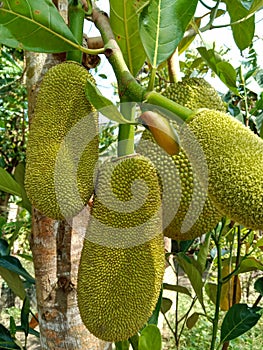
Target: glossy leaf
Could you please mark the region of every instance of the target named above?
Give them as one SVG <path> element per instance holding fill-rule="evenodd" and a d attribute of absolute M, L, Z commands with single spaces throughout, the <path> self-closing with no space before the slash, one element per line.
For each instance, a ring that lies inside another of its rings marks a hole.
<path fill-rule="evenodd" d="M 255 15 L 239 23 L 234 24 L 231 26 L 234 40 L 236 44 L 241 51 L 245 49 L 252 44 L 253 39 L 255 31 Z M 227 6 L 227 9 L 231 19 L 231 23 L 236 22 L 246 17 L 250 14 L 248 10 L 243 7 L 239 0 L 224 0 Z"/>
<path fill-rule="evenodd" d="M 221 328 L 221 337 L 220 341 L 223 343 L 229 341 L 238 337 L 249 330 L 257 323 L 261 316 L 260 312 L 261 308 L 259 307 L 250 307 L 246 304 L 234 304 L 229 310 L 225 316 Z"/>
<path fill-rule="evenodd" d="M 202 277 L 199 271 L 193 264 L 189 258 L 184 254 L 180 253 L 176 255 L 176 259 L 181 267 L 182 267 L 184 271 L 187 275 L 196 294 L 200 303 L 203 305 L 203 284 Z"/>
<path fill-rule="evenodd" d="M 34 284 L 35 282 L 34 278 L 24 269 L 20 262 L 16 257 L 10 256 L 2 256 L 4 257 L 0 257 L 0 267 L 2 267 L 6 269 L 14 272 L 25 278 L 28 282 Z"/>
<path fill-rule="evenodd" d="M 239 93 L 236 84 L 237 75 L 236 71 L 233 66 L 229 63 L 225 61 L 223 61 L 221 57 L 212 49 L 207 50 L 205 47 L 199 47 L 197 49 L 200 54 L 214 73 L 216 73 L 223 83 L 232 91 L 236 94 L 238 95 Z"/>
<path fill-rule="evenodd" d="M 21 197 L 21 188 L 20 186 L 8 172 L 4 169 L 0 167 L 0 190 L 11 194 L 14 195 Z"/>
<path fill-rule="evenodd" d="M 143 329 L 139 338 L 139 343 L 138 350 L 150 350 L 148 349 L 155 350 L 161 350 L 162 346 L 162 342 L 161 335 L 160 331 L 156 325 L 148 325 Z"/>
<path fill-rule="evenodd" d="M 1 0 L 2 5 L 0 9 L 0 42 L 5 45 L 17 48 L 22 48 L 30 51 L 41 52 L 63 52 L 76 49 L 78 45 L 76 40 L 51 0 L 44 0 L 40 1 L 32 0 L 21 0 L 17 1 L 11 0 Z"/>
<path fill-rule="evenodd" d="M 192 329 L 195 325 L 197 322 L 199 318 L 199 313 L 195 312 L 189 317 L 188 318 L 186 322 L 186 325 L 188 329 Z"/>
<path fill-rule="evenodd" d="M 261 277 L 257 279 L 254 284 L 254 287 L 257 293 L 258 292 L 262 297 L 263 295 L 263 277 Z"/>
<path fill-rule="evenodd" d="M 185 287 L 178 285 L 173 285 L 166 283 L 164 283 L 163 286 L 164 289 L 168 290 L 173 291 L 187 295 L 191 297 L 191 294 L 189 290 Z"/>
<path fill-rule="evenodd" d="M 121 124 L 125 124 L 130 123 L 129 121 L 125 119 L 114 104 L 110 100 L 103 96 L 99 90 L 93 83 L 88 80 L 87 79 L 86 89 L 85 87 L 86 98 L 90 101 L 92 101 L 93 106 L 102 114 L 109 119 L 116 122 Z"/>
<path fill-rule="evenodd" d="M 11 290 L 19 297 L 23 300 L 25 298 L 26 294 L 22 281 L 18 274 L 14 272 L 0 266 L 0 276 L 4 279 Z"/>
<path fill-rule="evenodd" d="M 193 16 L 195 12 L 198 0 L 179 0 L 175 1 L 165 0 L 153 0 L 140 12 L 139 21 L 140 34 L 143 45 L 148 58 L 153 68 L 157 68 L 161 63 L 168 59 L 170 55 L 174 52 L 179 43 L 183 37 L 186 28 Z"/>
<path fill-rule="evenodd" d="M 133 76 L 137 74 L 146 60 L 146 56 L 141 40 L 139 32 L 138 17 L 133 1 L 129 0 L 125 0 L 121 1 L 117 0 L 110 0 L 110 23 L 117 42 L 121 50 L 126 63 L 129 69 Z"/>

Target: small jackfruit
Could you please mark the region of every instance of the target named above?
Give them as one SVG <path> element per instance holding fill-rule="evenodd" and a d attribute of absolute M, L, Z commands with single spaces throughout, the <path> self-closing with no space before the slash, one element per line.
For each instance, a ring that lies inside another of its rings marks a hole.
<path fill-rule="evenodd" d="M 203 108 L 213 109 L 218 110 L 223 112 L 226 111 L 226 107 L 224 103 L 220 97 L 217 92 L 207 81 L 202 78 L 186 78 L 181 81 L 176 83 L 169 84 L 165 89 L 162 94 L 166 97 L 192 110 Z"/>
<path fill-rule="evenodd" d="M 145 157 L 138 155 L 131 155 L 118 158 L 103 163 L 98 172 L 93 203 L 79 266 L 77 291 L 80 314 L 83 322 L 91 333 L 104 340 L 114 342 L 128 339 L 142 328 L 154 310 L 160 291 L 164 272 L 165 262 L 161 217 L 161 203 L 159 181 L 156 171 L 152 163 Z"/>
<path fill-rule="evenodd" d="M 85 87 L 87 79 L 95 82 L 93 78 L 85 68 L 76 62 L 67 61 L 57 65 L 48 70 L 43 79 L 38 95 L 27 146 L 27 156 L 25 180 L 25 186 L 27 194 L 33 205 L 45 215 L 54 219 L 69 218 L 77 214 L 88 201 L 93 191 L 93 178 L 94 170 L 98 157 L 98 117 L 95 109 L 85 97 Z"/>
<path fill-rule="evenodd" d="M 206 161 L 208 166 L 209 183 L 208 185 L 209 195 L 217 209 L 233 220 L 251 229 L 263 229 L 263 141 L 249 129 L 232 117 L 219 111 L 204 110 L 197 113 L 188 124 L 187 135 L 190 128 L 201 146 L 206 157 Z"/>
<path fill-rule="evenodd" d="M 198 148 L 194 147 L 194 151 L 186 152 L 182 146 L 178 155 L 170 156 L 159 147 L 155 142 L 150 132 L 145 130 L 139 143 L 137 149 L 138 152 L 148 157 L 155 165 L 159 173 L 160 179 L 162 186 L 163 218 L 163 232 L 165 236 L 177 240 L 190 240 L 210 231 L 219 221 L 222 215 L 215 207 L 207 195 L 207 185 L 203 180 L 207 175 L 205 163 L 202 168 L 203 159 L 198 155 Z M 189 159 L 192 153 L 191 162 Z"/>

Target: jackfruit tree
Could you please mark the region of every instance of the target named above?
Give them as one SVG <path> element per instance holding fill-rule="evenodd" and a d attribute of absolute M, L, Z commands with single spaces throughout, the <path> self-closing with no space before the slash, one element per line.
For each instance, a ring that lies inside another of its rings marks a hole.
<path fill-rule="evenodd" d="M 197 50 L 199 56 L 188 70 L 182 64 L 184 53 L 208 30 L 229 26 L 236 46 L 245 55 L 253 49 L 256 17 L 263 6 L 262 1 L 145 0 L 139 1 L 112 0 L 106 1 L 73 0 L 67 1 L 2 0 L 0 4 L 0 42 L 5 46 L 23 49 L 25 54 L 30 126 L 26 155 L 25 179 L 20 191 L 32 205 L 32 232 L 31 247 L 35 269 L 41 349 L 111 349 L 113 345 L 117 349 L 160 350 L 162 345 L 159 314 L 168 312 L 171 305 L 165 294 L 165 288 L 176 292 L 176 318 L 178 322 L 179 293 L 191 295 L 183 286 L 164 283 L 165 265 L 181 266 L 191 283 L 194 294 L 192 307 L 197 299 L 211 325 L 211 350 L 228 347 L 228 342 L 251 328 L 260 319 L 262 288 L 256 289 L 260 296 L 252 306 L 240 303 L 238 271 L 259 268 L 261 261 L 251 267 L 250 255 L 263 244 L 250 240 L 243 253 L 243 244 L 248 237 L 262 238 L 263 222 L 263 185 L 262 94 L 256 103 L 249 100 L 242 66 L 237 70 L 222 58 L 216 47 L 203 43 Z M 117 103 L 101 93 L 98 78 L 101 55 L 105 57 L 112 68 L 116 82 Z M 116 126 L 116 148 L 106 157 L 100 150 L 100 122 L 104 117 Z M 202 280 L 213 243 L 217 253 L 217 285 Z M 197 76 L 198 65 L 218 78 L 230 92 L 224 97 L 202 76 Z M 223 236 L 233 237 L 232 249 L 235 254 L 222 261 Z M 214 315 L 210 317 L 207 312 L 203 292 L 204 288 L 215 305 Z M 84 24 L 89 22 L 100 34 L 95 37 L 83 36 Z M 198 255 L 192 259 L 186 253 L 189 247 L 203 241 Z M 188 312 L 182 319 L 189 328 L 194 326 L 201 312 L 190 318 Z M 220 309 L 227 312 L 222 323 L 220 341 L 218 337 Z M 246 77 L 256 83 L 256 69 L 247 72 Z M 178 349 L 180 336 L 177 325 L 173 334 Z M 233 107 L 234 96 L 239 100 L 239 115 Z M 231 296 L 231 304 L 222 299 L 226 290 Z M 175 250 L 166 247 L 170 239 Z M 224 22 L 224 14 L 229 16 L 229 23 Z M 250 261 L 249 267 L 242 265 L 243 261 Z M 243 328 L 238 325 L 243 317 Z M 216 24 L 222 18 L 224 25 Z M 243 121 L 234 117 L 242 115 Z"/>

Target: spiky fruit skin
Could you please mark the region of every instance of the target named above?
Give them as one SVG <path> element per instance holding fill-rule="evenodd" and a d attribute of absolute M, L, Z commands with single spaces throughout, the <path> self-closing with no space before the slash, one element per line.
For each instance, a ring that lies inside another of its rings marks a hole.
<path fill-rule="evenodd" d="M 162 94 L 172 100 L 190 109 L 194 110 L 202 108 L 215 109 L 223 112 L 226 111 L 226 107 L 222 100 L 215 89 L 206 81 L 202 78 L 184 78 L 181 82 L 173 83 L 167 86 L 167 87 Z"/>
<path fill-rule="evenodd" d="M 216 111 L 204 110 L 196 114 L 188 125 L 198 140 L 205 154 L 209 172 L 209 194 L 217 208 L 233 220 L 251 229 L 263 229 L 263 140 L 261 139 L 237 120 L 227 114 Z"/>
<path fill-rule="evenodd" d="M 193 167 L 183 147 L 178 154 L 171 157 L 156 144 L 150 132 L 145 130 L 139 143 L 137 151 L 146 156 L 154 163 L 159 172 L 159 175 L 162 186 L 163 216 L 163 231 L 164 235 L 175 240 L 181 241 L 193 239 L 213 229 L 220 219 L 222 215 L 215 207 L 207 195 L 206 187 L 204 187 L 201 176 L 203 172 L 198 173 L 198 168 Z"/>
<path fill-rule="evenodd" d="M 76 62 L 67 61 L 57 65 L 48 70 L 43 79 L 37 98 L 33 121 L 31 125 L 27 148 L 27 156 L 25 180 L 25 186 L 27 194 L 33 205 L 46 216 L 56 219 L 69 218 L 77 214 L 89 199 L 94 189 L 93 178 L 94 170 L 98 157 L 98 117 L 94 108 L 85 96 L 85 87 L 87 79 L 95 82 L 93 78 L 85 68 Z"/>
<path fill-rule="evenodd" d="M 161 219 L 161 202 L 158 176 L 152 163 L 145 157 L 138 155 L 132 155 L 104 163 L 99 170 L 94 199 L 79 266 L 77 291 L 80 314 L 85 325 L 95 336 L 104 340 L 114 342 L 127 339 L 140 330 L 152 314 L 159 296 L 164 270 L 165 261 Z"/>

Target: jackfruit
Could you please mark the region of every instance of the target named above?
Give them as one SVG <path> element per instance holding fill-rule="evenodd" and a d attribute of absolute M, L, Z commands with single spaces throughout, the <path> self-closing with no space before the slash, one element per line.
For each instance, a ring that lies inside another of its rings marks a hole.
<path fill-rule="evenodd" d="M 98 172 L 93 203 L 79 266 L 77 292 L 79 309 L 83 322 L 91 333 L 104 340 L 114 342 L 128 339 L 141 329 L 153 312 L 160 292 L 165 264 L 164 247 L 161 218 L 161 202 L 159 180 L 153 164 L 145 157 L 138 155 L 132 155 L 113 159 L 102 164 Z"/>
<path fill-rule="evenodd" d="M 217 92 L 207 81 L 202 78 L 186 78 L 181 81 L 176 83 L 169 84 L 162 93 L 166 97 L 192 110 L 203 108 L 213 109 L 218 110 L 224 112 L 226 111 L 226 106 Z"/>
<path fill-rule="evenodd" d="M 189 128 L 193 133 L 201 146 L 205 155 L 209 173 L 208 193 L 217 209 L 233 220 L 251 229 L 263 229 L 263 141 L 249 129 L 232 117 L 219 111 L 201 110 L 189 121 L 187 129 L 182 133 L 187 137 Z M 188 137 L 190 145 L 191 147 L 191 141 Z"/>
<path fill-rule="evenodd" d="M 162 185 L 163 219 L 163 231 L 164 235 L 175 240 L 181 240 L 181 241 L 193 239 L 212 230 L 219 221 L 222 215 L 215 207 L 207 195 L 207 183 L 204 181 L 207 176 L 207 171 L 205 161 L 199 153 L 198 144 L 191 149 L 185 144 L 186 149 L 183 148 L 184 144 L 183 139 L 179 154 L 171 157 L 156 144 L 150 132 L 146 130 L 144 130 L 136 151 L 146 156 L 153 162 L 159 173 L 160 181 Z"/>
<path fill-rule="evenodd" d="M 93 175 L 98 156 L 98 117 L 95 109 L 85 96 L 85 87 L 87 79 L 94 82 L 94 78 L 84 67 L 75 62 L 68 61 L 57 65 L 48 70 L 43 79 L 37 98 L 33 121 L 30 130 L 27 148 L 27 156 L 25 182 L 26 192 L 33 205 L 40 211 L 47 216 L 55 219 L 70 218 L 77 214 L 88 201 L 93 191 Z"/>

